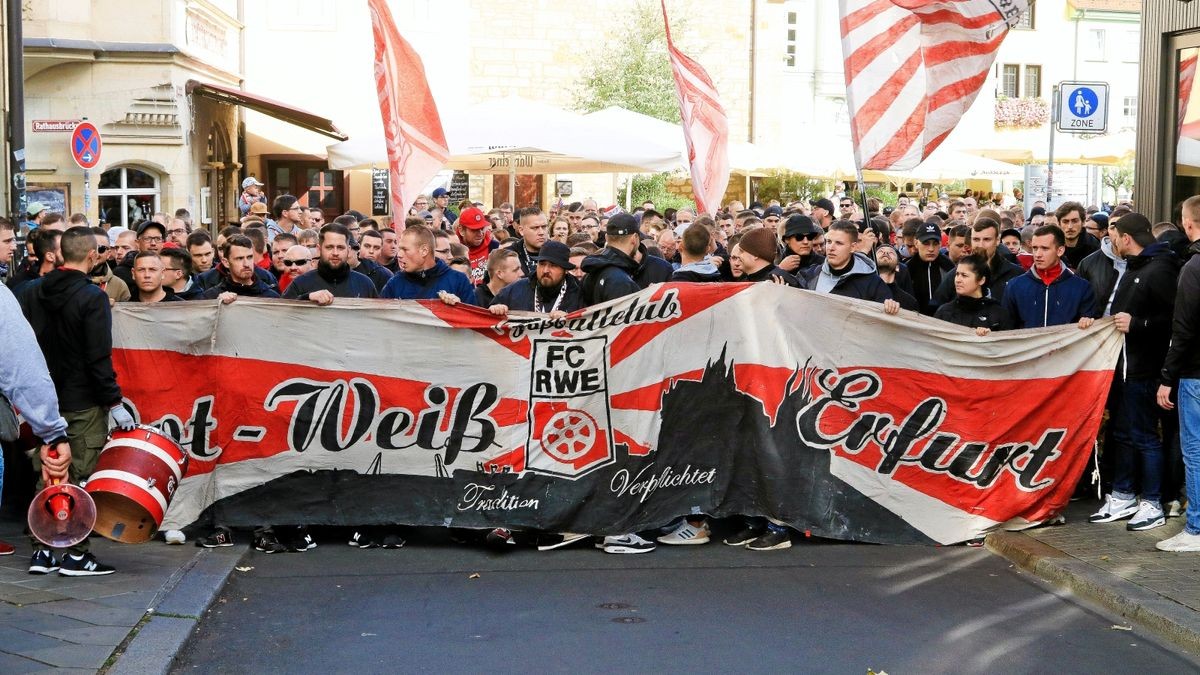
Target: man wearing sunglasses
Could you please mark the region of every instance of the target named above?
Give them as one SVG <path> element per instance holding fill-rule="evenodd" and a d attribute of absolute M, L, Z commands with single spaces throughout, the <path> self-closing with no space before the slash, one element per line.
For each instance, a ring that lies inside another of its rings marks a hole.
<path fill-rule="evenodd" d="M 119 278 L 114 275 L 112 269 L 105 259 L 113 248 L 109 246 L 109 237 L 99 228 L 93 228 L 97 245 L 97 251 L 100 257 L 99 261 L 96 266 L 92 268 L 88 275 L 92 283 L 99 286 L 109 297 L 110 305 L 120 302 L 128 301 L 131 296 L 130 288 Z"/>
<path fill-rule="evenodd" d="M 839 209 L 839 219 L 844 220 L 853 220 L 855 205 L 853 200 L 848 197 L 842 197 L 839 201 L 838 207 Z"/>
<path fill-rule="evenodd" d="M 279 260 L 280 265 L 283 269 L 283 274 L 279 281 L 281 291 L 285 292 L 292 282 L 297 278 L 313 269 L 313 265 L 308 247 L 294 244 L 280 255 Z"/>
<path fill-rule="evenodd" d="M 813 247 L 814 242 L 820 237 L 821 231 L 811 218 L 802 214 L 794 214 L 788 218 L 784 226 L 783 238 L 786 254 L 779 264 L 780 268 L 790 273 L 795 273 L 819 265 L 824 262 L 824 257 L 814 252 Z"/>

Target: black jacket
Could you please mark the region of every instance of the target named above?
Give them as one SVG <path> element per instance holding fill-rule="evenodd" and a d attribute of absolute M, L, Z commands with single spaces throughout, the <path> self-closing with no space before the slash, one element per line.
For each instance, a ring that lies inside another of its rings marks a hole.
<path fill-rule="evenodd" d="M 321 290 L 329 290 L 335 297 L 346 298 L 378 298 L 376 286 L 369 277 L 349 269 L 348 265 L 344 264 L 336 271 L 329 268 L 324 262 L 320 262 L 317 269 L 305 273 L 296 278 L 289 284 L 282 297 L 286 299 L 308 300 L 311 293 Z"/>
<path fill-rule="evenodd" d="M 935 293 L 946 276 L 953 278 L 954 263 L 945 255 L 940 253 L 934 261 L 928 262 L 921 259 L 919 255 L 913 257 L 907 263 L 908 270 L 914 290 L 913 294 L 920 307 L 920 313 L 932 316 L 935 312 L 938 303 L 933 300 Z"/>
<path fill-rule="evenodd" d="M 993 256 L 989 264 L 991 274 L 987 285 L 988 295 L 998 302 L 1003 302 L 1003 298 L 1008 282 L 1020 276 L 1025 273 L 1021 266 L 1010 262 L 998 254 Z M 954 280 L 954 274 L 946 274 L 934 294 L 934 304 L 939 305 L 954 300 L 957 296 Z"/>
<path fill-rule="evenodd" d="M 537 263 L 533 259 L 539 254 L 526 249 L 524 238 L 518 238 L 517 241 L 511 248 L 517 255 L 526 278 L 536 278 L 536 271 Z"/>
<path fill-rule="evenodd" d="M 682 266 L 673 272 L 670 280 L 674 282 L 684 282 L 703 283 L 720 282 L 723 278 L 719 269 L 707 260 L 699 263 L 690 263 Z"/>
<path fill-rule="evenodd" d="M 206 292 L 213 287 L 219 286 L 224 282 L 226 271 L 223 264 L 219 263 L 211 269 L 199 275 L 196 279 L 196 284 Z M 278 292 L 278 280 L 271 272 L 256 265 L 254 271 L 256 278 L 269 289 Z"/>
<path fill-rule="evenodd" d="M 744 274 L 738 281 L 755 283 L 768 282 L 772 282 L 772 277 L 777 277 L 783 280 L 784 284 L 794 288 L 798 288 L 802 287 L 800 280 L 793 275 L 772 264 L 768 264 L 759 270 L 751 274 Z"/>
<path fill-rule="evenodd" d="M 371 260 L 364 259 L 360 259 L 360 264 L 353 270 L 368 277 L 374 284 L 377 292 L 380 292 L 393 275 L 388 269 Z"/>
<path fill-rule="evenodd" d="M 132 272 L 134 261 L 138 252 L 136 249 L 127 253 L 125 257 L 121 260 L 117 261 L 117 264 L 113 268 L 113 275 L 123 280 L 132 291 L 136 286 L 132 277 Z"/>
<path fill-rule="evenodd" d="M 535 290 L 536 280 L 532 278 L 523 278 L 515 281 L 502 289 L 495 296 L 491 304 L 501 304 L 507 306 L 510 310 L 525 311 L 537 311 L 535 304 Z M 569 313 L 582 308 L 582 303 L 580 282 L 569 274 L 564 275 L 565 292 L 562 301 L 556 309 Z M 541 297 L 545 314 L 549 312 L 561 291 L 559 286 L 552 296 L 545 296 Z"/>
<path fill-rule="evenodd" d="M 890 283 L 884 282 L 891 293 L 893 298 L 899 303 L 902 309 L 919 312 L 920 308 L 918 301 L 914 296 L 899 286 L 899 279 Z"/>
<path fill-rule="evenodd" d="M 1075 247 L 1067 247 L 1063 257 L 1064 261 L 1072 271 L 1075 271 L 1084 258 L 1100 249 L 1100 240 L 1093 235 L 1087 232 L 1082 232 Z"/>
<path fill-rule="evenodd" d="M 639 264 L 637 272 L 633 275 L 636 282 L 642 290 L 652 284 L 670 281 L 675 269 L 671 263 L 660 257 L 648 254 L 643 243 L 641 249 L 642 260 Z"/>
<path fill-rule="evenodd" d="M 1161 373 L 1161 383 L 1174 387 L 1180 378 L 1200 379 L 1200 241 L 1192 243 L 1188 250 L 1192 255 L 1179 274 L 1174 308 L 1170 347 L 1167 353 Z"/>
<path fill-rule="evenodd" d="M 476 299 L 476 305 L 483 308 L 486 308 L 490 306 L 494 300 L 495 296 L 486 283 L 475 287 Z"/>
<path fill-rule="evenodd" d="M 270 298 L 280 298 L 279 294 L 256 276 L 253 284 L 246 286 L 234 283 L 230 278 L 223 278 L 220 284 L 206 289 L 203 296 L 206 299 L 216 299 L 224 292 L 232 292 L 240 296 Z"/>
<path fill-rule="evenodd" d="M 582 299 L 584 306 L 590 306 L 639 292 L 641 288 L 634 279 L 639 267 L 637 262 L 620 250 L 606 247 L 599 252 L 584 259 L 580 265 L 586 275 L 582 285 Z"/>
<path fill-rule="evenodd" d="M 806 271 L 803 287 L 816 292 L 822 284 L 822 276 L 826 274 L 835 279 L 833 287 L 828 292 L 833 295 L 882 302 L 893 298 L 890 290 L 877 273 L 875 265 L 869 258 L 860 253 L 854 253 L 850 268 L 838 274 L 834 274 L 829 265 L 828 259 L 823 263 Z"/>
<path fill-rule="evenodd" d="M 1107 238 L 1102 242 L 1101 249 L 1090 254 L 1082 260 L 1076 270 L 1076 274 L 1091 284 L 1097 307 L 1097 313 L 1103 317 L 1117 283 L 1118 275 L 1110 244 Z"/>
<path fill-rule="evenodd" d="M 80 411 L 98 407 L 111 407 L 120 403 L 122 396 L 112 364 L 112 323 L 109 299 L 105 292 L 91 282 L 84 273 L 73 270 L 57 269 L 23 287 L 19 299 L 23 312 L 33 328 L 46 360 L 59 400 L 59 409 L 63 411 Z"/>
<path fill-rule="evenodd" d="M 1124 312 L 1131 314 L 1130 330 L 1125 337 L 1125 367 L 1116 369 L 1128 380 L 1154 378 L 1160 371 L 1171 340 L 1171 330 L 1180 260 L 1165 243 L 1156 243 L 1145 248 L 1141 254 L 1127 258 L 1127 269 L 1118 285 L 1112 306 L 1112 314 Z"/>
<path fill-rule="evenodd" d="M 993 331 L 1007 330 L 1015 328 L 1011 318 L 998 301 L 989 297 L 974 298 L 960 295 L 956 295 L 955 299 L 938 307 L 935 313 L 935 318 L 969 328 L 985 327 Z"/>

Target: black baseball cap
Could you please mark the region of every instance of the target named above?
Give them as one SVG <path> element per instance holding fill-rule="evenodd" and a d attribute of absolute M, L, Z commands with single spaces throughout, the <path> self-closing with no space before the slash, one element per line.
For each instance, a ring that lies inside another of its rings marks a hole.
<path fill-rule="evenodd" d="M 810 200 L 810 205 L 814 207 L 819 207 L 824 209 L 831 214 L 835 212 L 835 207 L 832 201 L 827 198 L 821 198 L 816 200 Z"/>
<path fill-rule="evenodd" d="M 934 241 L 940 242 L 942 238 L 942 232 L 935 223 L 924 223 L 919 228 L 916 236 L 917 242 Z"/>
<path fill-rule="evenodd" d="M 638 221 L 631 215 L 627 213 L 620 213 L 611 217 L 606 226 L 606 235 L 619 236 L 633 234 L 640 234 L 640 227 Z"/>

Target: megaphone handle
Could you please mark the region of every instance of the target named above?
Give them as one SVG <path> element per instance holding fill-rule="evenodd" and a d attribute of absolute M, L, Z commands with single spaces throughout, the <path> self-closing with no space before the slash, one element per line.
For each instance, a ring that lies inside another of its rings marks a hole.
<path fill-rule="evenodd" d="M 52 445 L 49 450 L 48 455 L 50 459 L 58 459 L 59 455 L 56 449 Z M 61 481 L 56 478 L 51 478 L 51 485 L 58 485 Z"/>

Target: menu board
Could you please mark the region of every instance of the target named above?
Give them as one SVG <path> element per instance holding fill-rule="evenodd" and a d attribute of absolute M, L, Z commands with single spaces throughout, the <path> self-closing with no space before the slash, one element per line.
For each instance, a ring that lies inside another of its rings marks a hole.
<path fill-rule="evenodd" d="M 389 181 L 390 175 L 388 169 L 372 169 L 372 216 L 378 216 L 387 215 L 389 211 L 390 197 L 390 190 Z"/>

